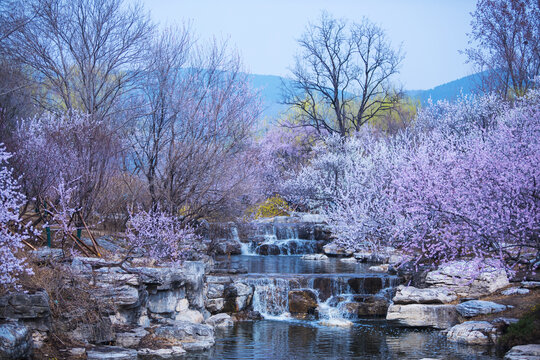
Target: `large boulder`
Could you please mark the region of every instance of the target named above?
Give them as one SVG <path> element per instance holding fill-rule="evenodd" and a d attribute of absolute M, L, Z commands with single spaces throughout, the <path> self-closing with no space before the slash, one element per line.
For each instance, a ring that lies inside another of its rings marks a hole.
<path fill-rule="evenodd" d="M 168 321 L 154 329 L 154 336 L 165 340 L 174 345 L 181 345 L 186 351 L 193 351 L 207 349 L 214 345 L 214 332 L 211 326 L 204 324 L 196 324 L 184 321 Z"/>
<path fill-rule="evenodd" d="M 179 301 L 185 298 L 186 294 L 184 289 L 178 289 L 172 290 L 157 291 L 153 294 L 149 294 L 148 299 L 147 306 L 148 310 L 152 313 L 163 314 L 168 314 L 172 316 L 176 311 L 177 306 Z"/>
<path fill-rule="evenodd" d="M 353 255 L 353 251 L 348 249 L 346 249 L 333 242 L 334 243 L 330 243 L 323 246 L 323 253 L 329 256 L 340 257 L 348 257 Z"/>
<path fill-rule="evenodd" d="M 138 346 L 142 338 L 146 336 L 149 333 L 145 329 L 141 327 L 137 327 L 129 331 L 121 332 L 116 333 L 116 345 L 123 347 L 127 347 L 129 348 Z"/>
<path fill-rule="evenodd" d="M 457 312 L 464 317 L 471 317 L 488 314 L 500 312 L 506 310 L 507 306 L 488 301 L 475 300 L 471 300 L 458 304 L 456 307 Z"/>
<path fill-rule="evenodd" d="M 496 326 L 486 321 L 468 321 L 454 326 L 447 332 L 447 338 L 449 341 L 463 344 L 476 345 L 495 345 L 500 334 Z"/>
<path fill-rule="evenodd" d="M 182 347 L 178 346 L 173 346 L 169 348 L 155 349 L 149 349 L 147 348 L 137 350 L 139 360 L 167 360 L 182 359 L 186 352 Z"/>
<path fill-rule="evenodd" d="M 0 319 L 17 319 L 22 322 L 32 330 L 48 331 L 50 327 L 50 316 L 49 297 L 46 291 L 39 291 L 35 292 L 20 292 L 8 293 L 5 295 L 0 297 Z"/>
<path fill-rule="evenodd" d="M 70 339 L 78 341 L 83 343 L 100 344 L 107 344 L 115 340 L 115 333 L 114 333 L 111 321 L 108 317 L 103 317 L 95 322 L 81 323 L 77 324 L 76 328 L 70 331 L 66 332 Z"/>
<path fill-rule="evenodd" d="M 44 263 L 50 261 L 59 261 L 64 257 L 64 253 L 62 249 L 45 247 L 41 247 L 30 252 L 30 257 L 34 262 L 39 263 Z"/>
<path fill-rule="evenodd" d="M 442 305 L 418 304 L 398 305 L 394 304 L 389 307 L 386 319 L 394 321 L 403 326 L 414 327 L 428 327 L 438 329 L 446 329 L 458 323 L 458 315 L 454 305 Z"/>
<path fill-rule="evenodd" d="M 441 304 L 450 303 L 457 299 L 457 296 L 455 292 L 446 288 L 441 287 L 420 289 L 415 287 L 401 285 L 397 287 L 396 293 L 393 299 L 394 304 Z"/>
<path fill-rule="evenodd" d="M 8 322 L 10 323 L 0 324 L 0 359 L 11 360 L 31 358 L 32 350 L 32 342 L 31 333 L 27 327 L 21 324 L 14 322 Z"/>
<path fill-rule="evenodd" d="M 289 313 L 294 314 L 315 314 L 316 310 L 318 306 L 317 298 L 317 294 L 313 290 L 309 289 L 305 289 L 301 290 L 292 290 L 288 292 Z"/>
<path fill-rule="evenodd" d="M 212 316 L 208 318 L 205 322 L 207 324 L 215 328 L 218 327 L 220 328 L 233 326 L 233 322 L 231 316 L 225 313 L 221 313 Z"/>
<path fill-rule="evenodd" d="M 126 307 L 130 307 L 139 305 L 139 293 L 138 289 L 134 287 L 129 285 L 125 285 L 117 286 L 106 284 L 99 284 L 101 285 L 97 291 L 96 289 L 95 295 L 102 299 L 107 300 L 116 305 Z"/>
<path fill-rule="evenodd" d="M 506 287 L 509 283 L 505 270 L 497 267 L 488 265 L 479 269 L 476 263 L 465 261 L 455 261 L 444 265 L 435 271 L 431 271 L 426 275 L 425 282 L 432 287 L 445 287 L 456 292 L 459 296 L 466 297 L 477 297 L 491 294 L 502 288 Z"/>
<path fill-rule="evenodd" d="M 505 354 L 504 360 L 540 360 L 540 344 L 530 344 L 526 345 L 521 345 L 512 347 L 510 351 Z"/>
<path fill-rule="evenodd" d="M 251 303 L 253 296 L 253 289 L 251 286 L 241 282 L 235 282 L 226 285 L 224 291 L 224 305 L 222 309 L 225 312 L 236 312 L 241 311 L 247 308 Z M 209 301 L 207 301 L 207 309 L 208 307 Z M 215 312 L 213 311 L 209 309 L 210 312 Z"/>
<path fill-rule="evenodd" d="M 343 310 L 349 314 L 356 317 L 377 316 L 385 316 L 389 307 L 389 303 L 387 299 L 383 297 L 379 296 L 368 296 L 364 297 L 360 296 L 355 296 L 354 299 L 356 301 L 347 302 L 342 305 Z"/>

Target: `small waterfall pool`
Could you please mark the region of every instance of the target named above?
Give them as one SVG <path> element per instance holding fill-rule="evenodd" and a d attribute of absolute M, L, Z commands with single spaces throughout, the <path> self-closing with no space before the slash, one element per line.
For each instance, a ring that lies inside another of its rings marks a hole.
<path fill-rule="evenodd" d="M 369 271 L 370 265 L 334 258 L 323 260 L 307 260 L 298 255 L 275 255 L 265 256 L 239 255 L 221 259 L 230 269 L 241 268 L 247 269 L 247 274 L 238 275 L 240 281 L 250 284 L 254 287 L 253 308 L 264 316 L 265 320 L 240 322 L 229 329 L 216 329 L 216 345 L 209 351 L 197 354 L 189 354 L 184 358 L 191 359 L 419 359 L 425 358 L 446 359 L 498 359 L 493 348 L 458 345 L 447 342 L 445 335 L 438 331 L 400 328 L 385 321 L 384 317 L 364 316 L 345 311 L 349 305 L 375 298 L 392 298 L 392 289 L 400 283 L 396 276 Z M 317 310 L 314 314 L 302 318 L 290 314 L 288 295 L 291 290 L 306 291 L 316 295 Z M 344 327 L 327 325 L 337 323 L 346 323 Z"/>

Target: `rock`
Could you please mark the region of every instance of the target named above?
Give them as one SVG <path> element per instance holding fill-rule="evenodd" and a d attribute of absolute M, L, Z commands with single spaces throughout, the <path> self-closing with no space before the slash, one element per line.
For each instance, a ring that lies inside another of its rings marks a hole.
<path fill-rule="evenodd" d="M 211 299 L 207 300 L 206 304 L 206 308 L 209 312 L 214 314 L 222 311 L 224 307 L 225 302 L 223 298 L 219 298 L 217 299 Z"/>
<path fill-rule="evenodd" d="M 452 302 L 457 299 L 457 295 L 452 291 L 446 288 L 430 288 L 420 289 L 410 286 L 399 285 L 397 288 L 393 301 L 396 304 L 443 304 Z"/>
<path fill-rule="evenodd" d="M 446 329 L 458 323 L 457 312 L 454 305 L 442 305 L 418 304 L 398 305 L 394 304 L 389 306 L 386 320 L 394 320 L 403 326 L 414 327 L 429 327 L 437 329 Z"/>
<path fill-rule="evenodd" d="M 540 360 L 540 344 L 530 344 L 526 345 L 521 345 L 512 347 L 510 351 L 505 354 L 504 360 Z"/>
<path fill-rule="evenodd" d="M 183 356 L 186 352 L 182 347 L 178 346 L 172 346 L 174 347 L 163 349 L 150 349 L 146 348 L 144 349 L 140 349 L 137 351 L 138 355 L 138 359 L 143 360 L 163 360 L 176 359 L 183 358 Z"/>
<path fill-rule="evenodd" d="M 212 316 L 208 318 L 205 322 L 207 324 L 215 328 L 216 327 L 221 327 L 219 328 L 233 326 L 233 322 L 231 316 L 225 313 L 221 313 Z"/>
<path fill-rule="evenodd" d="M 353 323 L 351 321 L 344 319 L 326 319 L 328 320 L 323 320 L 319 321 L 319 324 L 324 326 L 337 327 L 352 327 Z"/>
<path fill-rule="evenodd" d="M 529 293 L 530 291 L 529 289 L 525 288 L 519 288 L 515 287 L 502 291 L 501 293 L 504 295 L 524 295 Z"/>
<path fill-rule="evenodd" d="M 389 305 L 388 300 L 383 297 L 378 296 L 358 297 L 354 296 L 356 301 L 352 302 L 347 302 L 343 304 L 343 310 L 352 315 L 357 317 L 374 316 L 386 316 Z"/>
<path fill-rule="evenodd" d="M 243 311 L 232 314 L 231 318 L 234 322 L 239 321 L 248 321 L 259 320 L 263 320 L 263 316 L 257 311 L 243 310 Z"/>
<path fill-rule="evenodd" d="M 73 348 L 68 351 L 71 356 L 77 357 L 81 357 L 85 355 L 86 353 L 86 349 L 84 348 Z"/>
<path fill-rule="evenodd" d="M 21 321 L 31 330 L 47 331 L 50 327 L 50 316 L 49 297 L 46 291 L 38 291 L 31 293 L 18 292 L 8 293 L 0 297 L 0 319 L 17 319 Z"/>
<path fill-rule="evenodd" d="M 199 324 L 203 322 L 204 320 L 203 316 L 199 311 L 195 310 L 189 310 L 189 309 L 175 315 L 175 320 L 182 321 L 187 321 L 193 323 Z"/>
<path fill-rule="evenodd" d="M 48 332 L 46 331 L 42 331 L 36 330 L 32 332 L 32 345 L 34 349 L 38 349 L 42 347 L 48 339 Z"/>
<path fill-rule="evenodd" d="M 218 255 L 240 255 L 242 252 L 241 248 L 241 244 L 238 240 L 234 239 L 229 239 L 231 240 L 224 240 L 220 241 L 215 245 L 214 250 L 215 254 Z"/>
<path fill-rule="evenodd" d="M 380 264 L 382 265 L 373 266 L 369 267 L 369 270 L 375 272 L 388 272 L 389 268 L 389 264 Z"/>
<path fill-rule="evenodd" d="M 85 343 L 100 344 L 106 344 L 114 341 L 115 337 L 112 327 L 112 324 L 110 318 L 104 317 L 98 321 L 94 323 L 79 323 L 75 329 L 66 333 L 71 339 Z"/>
<path fill-rule="evenodd" d="M 103 299 L 107 299 L 116 305 L 121 306 L 131 306 L 139 304 L 139 293 L 138 289 L 128 285 L 119 286 L 107 285 L 100 286 L 98 291 L 97 289 L 95 295 Z"/>
<path fill-rule="evenodd" d="M 540 281 L 524 281 L 520 284 L 522 284 L 522 286 L 528 289 L 536 289 L 540 288 Z"/>
<path fill-rule="evenodd" d="M 355 263 L 359 262 L 353 257 L 347 257 L 345 258 L 338 259 L 342 262 L 349 263 Z"/>
<path fill-rule="evenodd" d="M 304 260 L 310 260 L 316 261 L 323 260 L 327 260 L 328 258 L 329 257 L 324 254 L 306 254 L 301 257 Z"/>
<path fill-rule="evenodd" d="M 213 346 L 215 342 L 213 340 L 211 341 L 204 341 L 188 342 L 183 344 L 183 348 L 187 351 L 194 352 L 198 352 L 202 351 L 207 350 Z"/>
<path fill-rule="evenodd" d="M 468 321 L 454 326 L 447 332 L 447 339 L 452 342 L 471 345 L 492 345 L 496 344 L 497 339 L 500 334 L 496 326 L 486 321 Z"/>
<path fill-rule="evenodd" d="M 189 308 L 189 301 L 186 299 L 179 299 L 176 306 L 175 311 L 178 312 L 184 312 L 188 310 Z"/>
<path fill-rule="evenodd" d="M 160 314 L 173 314 L 176 310 L 177 305 L 179 300 L 185 297 L 185 293 L 184 289 L 178 289 L 174 290 L 157 291 L 155 294 L 149 294 L 148 299 L 147 307 L 150 312 Z"/>
<path fill-rule="evenodd" d="M 213 299 L 220 298 L 224 297 L 224 292 L 225 286 L 224 284 L 214 283 L 209 283 L 207 289 L 207 298 L 209 299 Z"/>
<path fill-rule="evenodd" d="M 350 250 L 345 249 L 341 247 L 335 243 L 331 243 L 323 246 L 323 253 L 329 256 L 340 256 L 347 257 L 352 256 L 353 252 Z"/>
<path fill-rule="evenodd" d="M 347 282 L 349 286 L 354 292 L 356 294 L 376 294 L 383 289 L 384 281 L 383 277 L 377 276 L 365 276 L 361 277 L 349 278 Z"/>
<path fill-rule="evenodd" d="M 93 277 L 95 277 L 95 284 L 99 285 L 104 283 L 109 284 L 116 286 L 125 285 L 138 286 L 140 283 L 139 278 L 136 274 L 132 274 L 126 273 L 118 267 L 113 267 L 109 268 L 104 268 L 96 269 L 93 273 Z"/>
<path fill-rule="evenodd" d="M 314 314 L 318 306 L 317 297 L 315 292 L 309 289 L 302 290 L 292 290 L 288 292 L 289 312 L 292 314 Z"/>
<path fill-rule="evenodd" d="M 107 360 L 109 359 L 114 360 L 137 360 L 137 351 L 132 349 L 127 349 L 119 347 L 113 346 L 101 346 L 87 351 L 87 360 Z"/>
<path fill-rule="evenodd" d="M 10 323 L 0 324 L 0 359 L 11 360 L 30 358 L 32 353 L 32 342 L 31 333 L 27 327 L 21 324 L 14 322 L 8 322 Z"/>
<path fill-rule="evenodd" d="M 456 306 L 456 309 L 459 314 L 464 317 L 471 317 L 488 314 L 500 312 L 506 310 L 507 306 L 488 301 L 472 300 L 461 303 Z"/>
<path fill-rule="evenodd" d="M 256 248 L 256 253 L 260 255 L 280 255 L 281 251 L 278 245 L 270 243 L 265 243 L 263 244 L 262 244 Z"/>
<path fill-rule="evenodd" d="M 116 345 L 123 347 L 137 347 L 143 337 L 145 337 L 148 333 L 143 327 L 139 327 L 126 332 L 116 333 Z"/>
<path fill-rule="evenodd" d="M 463 261 L 455 261 L 442 266 L 438 269 L 428 273 L 425 280 L 427 284 L 436 287 L 446 287 L 456 292 L 459 296 L 468 297 L 474 297 L 488 295 L 493 293 L 509 284 L 508 278 L 504 269 L 500 269 L 492 266 L 487 265 L 480 272 L 477 265 L 471 262 Z"/>
<path fill-rule="evenodd" d="M 168 341 L 173 345 L 181 345 L 186 350 L 194 349 L 187 344 L 195 343 L 201 343 L 201 346 L 206 346 L 212 344 L 207 347 L 211 347 L 214 343 L 214 332 L 211 326 L 204 324 L 199 324 L 183 321 L 175 321 L 169 320 L 163 324 L 157 327 L 154 331 L 154 336 L 157 337 L 162 338 Z"/>
<path fill-rule="evenodd" d="M 64 257 L 64 253 L 62 249 L 53 248 L 45 247 L 41 247 L 33 251 L 30 251 L 30 255 L 33 261 L 37 263 L 43 263 L 49 261 L 56 261 L 60 260 Z"/>

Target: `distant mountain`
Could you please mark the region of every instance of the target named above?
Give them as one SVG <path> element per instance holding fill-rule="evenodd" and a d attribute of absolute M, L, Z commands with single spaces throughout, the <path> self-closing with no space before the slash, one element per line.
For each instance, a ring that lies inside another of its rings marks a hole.
<path fill-rule="evenodd" d="M 283 77 L 272 75 L 267 75 L 249 74 L 249 78 L 254 88 L 259 91 L 263 100 L 263 123 L 273 123 L 280 114 L 287 110 L 287 106 L 280 103 L 282 99 L 281 86 L 282 82 L 290 81 Z M 446 99 L 450 101 L 455 100 L 461 93 L 466 94 L 474 93 L 476 85 L 480 79 L 480 74 L 474 74 L 438 86 L 428 90 L 409 90 L 405 91 L 406 95 L 414 99 L 418 99 L 422 105 L 427 104 L 429 97 L 435 102 L 439 100 Z"/>
<path fill-rule="evenodd" d="M 438 86 L 428 90 L 411 90 L 405 91 L 408 96 L 412 98 L 417 99 L 424 105 L 428 103 L 429 97 L 434 102 L 445 99 L 451 101 L 456 99 L 461 93 L 466 94 L 471 94 L 475 92 L 476 87 L 479 82 L 481 74 L 477 73 Z"/>

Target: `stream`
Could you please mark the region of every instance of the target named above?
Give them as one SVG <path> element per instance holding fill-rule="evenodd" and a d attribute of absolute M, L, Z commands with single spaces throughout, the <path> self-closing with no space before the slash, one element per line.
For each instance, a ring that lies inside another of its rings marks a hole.
<path fill-rule="evenodd" d="M 280 232 L 273 228 L 263 244 L 242 244 L 243 255 L 222 258 L 229 268 L 242 268 L 247 270 L 246 274 L 236 275 L 241 281 L 254 286 L 253 309 L 263 314 L 264 320 L 237 322 L 233 327 L 216 329 L 216 346 L 205 352 L 187 354 L 186 359 L 420 359 L 425 358 L 448 359 L 499 359 L 494 348 L 459 345 L 447 341 L 444 334 L 437 330 L 403 328 L 386 321 L 384 316 L 358 316 L 349 309 L 357 302 L 362 302 L 368 299 L 392 299 L 393 288 L 399 285 L 399 277 L 383 273 L 377 273 L 369 270 L 370 264 L 347 261 L 337 258 L 330 258 L 323 260 L 307 260 L 302 258 L 302 253 L 313 253 L 316 248 L 305 239 L 299 239 L 295 231 L 280 231 L 285 235 L 279 236 Z M 316 293 L 317 309 L 316 314 L 300 317 L 289 314 L 288 292 L 292 290 L 305 291 Z M 267 245 L 278 248 L 281 255 L 265 255 L 259 255 L 261 247 Z"/>

